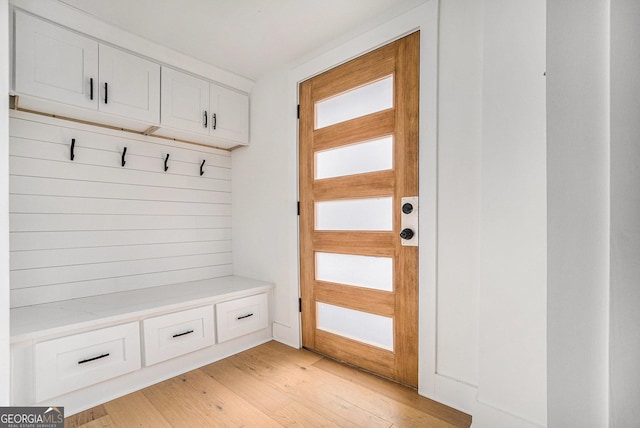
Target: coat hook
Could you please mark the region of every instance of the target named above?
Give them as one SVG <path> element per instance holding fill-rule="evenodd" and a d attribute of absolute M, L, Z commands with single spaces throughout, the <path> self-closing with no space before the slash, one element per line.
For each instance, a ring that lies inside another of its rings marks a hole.
<path fill-rule="evenodd" d="M 204 168 L 205 160 L 203 160 L 200 166 L 200 175 L 201 177 L 204 173 L 203 166 Z"/>
<path fill-rule="evenodd" d="M 167 164 L 169 157 L 169 155 L 168 152 L 164 161 L 164 171 L 166 172 L 168 170 L 168 166 Z"/>
<path fill-rule="evenodd" d="M 127 149 L 127 147 L 124 147 L 124 149 L 122 155 L 122 163 L 121 161 L 122 167 L 124 167 L 126 162 L 125 161 L 125 157 Z"/>
<path fill-rule="evenodd" d="M 73 138 L 71 142 L 70 151 L 70 160 L 73 161 L 75 157 L 74 151 L 75 145 L 75 138 Z"/>

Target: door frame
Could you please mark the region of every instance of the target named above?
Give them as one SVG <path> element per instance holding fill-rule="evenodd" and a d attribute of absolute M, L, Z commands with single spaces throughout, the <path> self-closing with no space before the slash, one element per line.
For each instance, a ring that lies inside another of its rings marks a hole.
<path fill-rule="evenodd" d="M 437 219 L 437 148 L 438 28 L 439 4 L 437 0 L 429 0 L 421 5 L 392 19 L 370 31 L 320 55 L 290 71 L 287 86 L 290 101 L 287 110 L 295 113 L 298 102 L 298 87 L 301 82 L 416 31 L 420 30 L 420 48 L 419 187 L 420 204 L 419 267 L 419 361 L 418 392 L 423 396 L 450 402 L 468 409 L 475 400 L 475 388 L 457 383 L 437 374 L 436 359 Z M 298 306 L 300 294 L 300 271 L 299 226 L 296 220 L 295 242 L 289 242 L 290 254 L 288 262 L 297 267 L 295 274 L 289 277 L 297 286 L 292 283 L 288 296 L 289 324 L 274 322 L 274 338 L 299 348 L 301 344 L 301 319 Z M 292 207 L 299 199 L 299 189 L 298 122 L 294 113 L 287 131 L 291 142 L 287 156 L 291 163 L 295 163 L 288 180 L 291 186 L 295 186 L 295 193 L 291 199 Z M 444 396 L 436 393 L 436 385 L 443 385 L 443 381 L 451 392 Z M 469 398 L 460 402 L 461 395 Z"/>

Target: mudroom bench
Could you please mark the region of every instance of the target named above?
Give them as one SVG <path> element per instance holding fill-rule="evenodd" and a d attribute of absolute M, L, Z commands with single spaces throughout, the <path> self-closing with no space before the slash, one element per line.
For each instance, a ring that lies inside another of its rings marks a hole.
<path fill-rule="evenodd" d="M 15 308 L 11 310 L 12 389 L 13 406 L 64 406 L 67 416 L 261 344 L 272 338 L 270 307 L 273 284 L 235 276 L 229 276 L 212 279 L 154 287 Z"/>

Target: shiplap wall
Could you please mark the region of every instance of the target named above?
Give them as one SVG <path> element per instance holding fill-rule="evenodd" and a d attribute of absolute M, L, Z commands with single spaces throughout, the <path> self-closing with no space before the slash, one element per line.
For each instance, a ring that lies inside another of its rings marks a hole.
<path fill-rule="evenodd" d="M 10 121 L 10 249 L 11 308 L 108 293 L 232 275 L 231 232 L 231 155 L 227 151 L 170 141 L 39 116 L 16 111 Z M 75 138 L 75 160 L 70 160 L 71 138 Z M 125 167 L 120 166 L 123 147 L 127 147 Z M 164 158 L 169 153 L 168 170 L 164 172 Z M 200 177 L 200 163 L 205 160 L 204 175 Z"/>

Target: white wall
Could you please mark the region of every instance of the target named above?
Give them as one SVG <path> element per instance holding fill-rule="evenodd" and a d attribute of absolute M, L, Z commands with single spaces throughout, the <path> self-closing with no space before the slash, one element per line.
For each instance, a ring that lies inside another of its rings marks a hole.
<path fill-rule="evenodd" d="M 165 140 L 14 111 L 10 123 L 10 212 L 11 252 L 10 257 L 11 307 L 16 307 L 225 276 L 232 273 L 231 234 L 231 154 L 226 151 Z M 74 161 L 69 160 L 69 143 L 76 139 Z M 121 167 L 121 152 L 127 147 L 125 167 Z M 205 159 L 204 174 L 200 177 L 200 163 Z M 168 153 L 167 172 L 163 163 Z"/>
<path fill-rule="evenodd" d="M 232 214 L 233 252 L 237 252 L 233 260 L 234 274 L 273 282 L 277 285 L 274 294 L 274 336 L 283 342 L 299 348 L 299 329 L 297 313 L 298 302 L 297 213 L 297 182 L 290 178 L 296 174 L 297 157 L 295 126 L 292 130 L 288 124 L 296 122 L 296 87 L 289 84 L 288 72 L 280 70 L 263 77 L 256 84 L 251 95 L 251 147 L 235 149 L 232 156 L 233 209 Z"/>
<path fill-rule="evenodd" d="M 479 354 L 478 418 L 474 420 L 474 427 L 510 426 L 546 426 L 546 238 L 545 61 L 545 3 L 535 0 L 519 1 L 493 0 L 485 1 L 483 89 L 481 208 L 481 248 L 479 320 L 480 337 Z"/>
<path fill-rule="evenodd" d="M 611 3 L 611 161 L 611 229 L 610 350 L 611 426 L 620 428 L 637 425 L 640 418 L 640 339 L 638 332 L 640 324 L 640 247 L 640 192 L 637 187 L 640 181 L 640 79 L 637 74 L 640 69 L 640 2 L 633 0 L 616 0 Z"/>
<path fill-rule="evenodd" d="M 554 426 L 608 427 L 608 373 L 609 191 L 609 46 L 608 35 L 609 1 L 573 1 L 549 2 L 547 37 L 547 97 L 548 137 L 547 141 L 548 215 L 548 425 Z"/>
<path fill-rule="evenodd" d="M 483 3 L 476 0 L 442 1 L 440 6 L 438 136 L 438 190 L 437 207 L 438 211 L 437 246 L 438 257 L 437 272 L 437 341 L 436 370 L 439 375 L 474 386 L 478 385 L 478 308 L 479 274 L 482 109 Z"/>
<path fill-rule="evenodd" d="M 10 357 L 9 352 L 9 231 L 8 214 L 9 210 L 8 201 L 8 174 L 2 173 L 0 177 L 0 406 L 9 406 Z M 8 4 L 7 0 L 0 0 L 0 94 L 4 94 L 0 103 L 0 171 L 8 171 L 8 119 L 8 105 L 7 96 L 9 89 L 9 77 Z"/>

